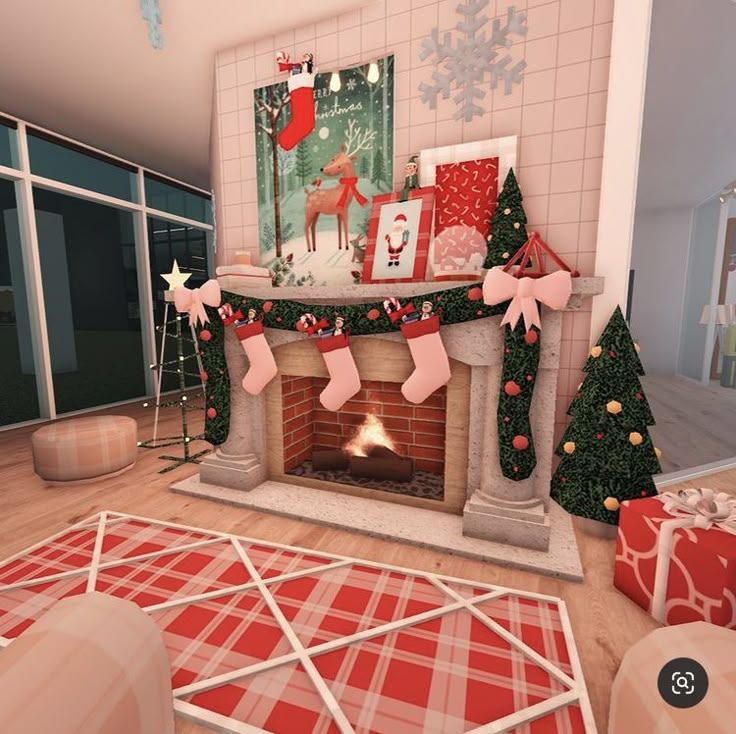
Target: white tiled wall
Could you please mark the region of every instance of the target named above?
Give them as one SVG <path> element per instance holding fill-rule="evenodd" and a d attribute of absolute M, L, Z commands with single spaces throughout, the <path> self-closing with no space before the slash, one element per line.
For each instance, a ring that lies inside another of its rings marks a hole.
<path fill-rule="evenodd" d="M 349 66 L 388 53 L 395 54 L 395 180 L 400 182 L 407 157 L 419 149 L 516 134 L 520 139 L 517 171 L 529 223 L 569 264 L 585 275 L 592 275 L 594 266 L 613 8 L 614 0 L 490 0 L 485 12 L 491 17 L 503 17 L 509 6 L 527 10 L 529 33 L 511 48 L 512 59 L 526 59 L 525 81 L 506 96 L 501 89 L 489 92 L 482 103 L 488 113 L 468 123 L 451 119 L 456 109 L 451 100 L 440 100 L 436 111 L 430 110 L 419 98 L 419 83 L 431 80 L 432 60 L 420 61 L 421 42 L 436 25 L 442 31 L 452 31 L 459 18 L 456 12 L 458 0 L 381 0 L 361 10 L 346 13 L 335 18 L 221 51 L 216 58 L 216 104 L 212 180 L 217 196 L 218 262 L 228 262 L 235 250 L 250 250 L 257 259 L 257 198 L 255 176 L 253 89 L 282 79 L 273 60 L 276 50 L 286 49 L 294 58 L 312 48 L 320 71 Z M 565 314 L 558 405 L 558 433 L 564 424 L 566 407 L 582 376 L 581 367 L 589 347 L 590 306 L 588 302 L 583 312 Z"/>

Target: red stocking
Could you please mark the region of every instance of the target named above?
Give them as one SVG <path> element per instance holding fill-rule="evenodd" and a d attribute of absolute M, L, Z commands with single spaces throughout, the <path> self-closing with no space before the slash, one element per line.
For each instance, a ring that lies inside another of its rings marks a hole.
<path fill-rule="evenodd" d="M 288 77 L 288 86 L 290 94 L 291 120 L 279 135 L 279 145 L 285 150 L 290 150 L 305 137 L 311 133 L 315 126 L 314 81 L 314 74 L 302 73 Z"/>

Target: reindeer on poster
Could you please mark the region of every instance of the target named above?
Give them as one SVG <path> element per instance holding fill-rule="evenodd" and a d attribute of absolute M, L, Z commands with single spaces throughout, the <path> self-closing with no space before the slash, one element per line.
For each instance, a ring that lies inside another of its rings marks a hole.
<path fill-rule="evenodd" d="M 361 207 L 366 205 L 367 200 L 357 189 L 358 180 L 354 166 L 359 150 L 370 150 L 376 134 L 376 130 L 368 131 L 355 126 L 355 121 L 350 119 L 346 136 L 346 141 L 342 144 L 338 153 L 320 170 L 326 176 L 340 176 L 337 186 L 326 189 L 320 188 L 321 178 L 315 190 L 303 189 L 307 195 L 305 207 L 305 233 L 308 253 L 316 251 L 316 225 L 320 214 L 333 214 L 337 216 L 338 224 L 338 249 L 343 249 L 343 240 L 347 251 L 349 247 L 349 206 L 354 197 Z"/>

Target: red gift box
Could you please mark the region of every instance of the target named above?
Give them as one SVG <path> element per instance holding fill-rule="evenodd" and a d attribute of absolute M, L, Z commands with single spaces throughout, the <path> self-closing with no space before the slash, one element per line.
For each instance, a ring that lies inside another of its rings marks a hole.
<path fill-rule="evenodd" d="M 736 498 L 706 489 L 690 489 L 675 493 L 664 493 L 658 497 L 623 502 L 621 508 L 614 575 L 614 585 L 659 621 L 669 625 L 703 621 L 729 628 L 736 628 Z"/>

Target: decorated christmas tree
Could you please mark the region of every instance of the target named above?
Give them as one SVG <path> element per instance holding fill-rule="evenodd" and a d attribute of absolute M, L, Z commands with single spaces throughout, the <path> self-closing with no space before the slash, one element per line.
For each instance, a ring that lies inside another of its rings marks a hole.
<path fill-rule="evenodd" d="M 597 343 L 592 349 L 584 369 L 587 374 L 568 410 L 572 420 L 556 451 L 561 461 L 551 483 L 551 497 L 572 514 L 613 525 L 618 524 L 619 508 L 621 501 L 657 495 L 652 475 L 660 473 L 659 452 L 653 445 L 648 429 L 655 421 L 639 380 L 645 373 L 621 310 L 617 307 Z"/>
<path fill-rule="evenodd" d="M 504 182 L 503 188 L 499 191 L 496 208 L 491 220 L 491 232 L 488 238 L 486 259 L 484 263 L 485 268 L 503 265 L 527 242 L 528 237 L 526 227 L 527 219 L 522 205 L 523 197 L 518 185 L 513 169 L 510 169 Z"/>

